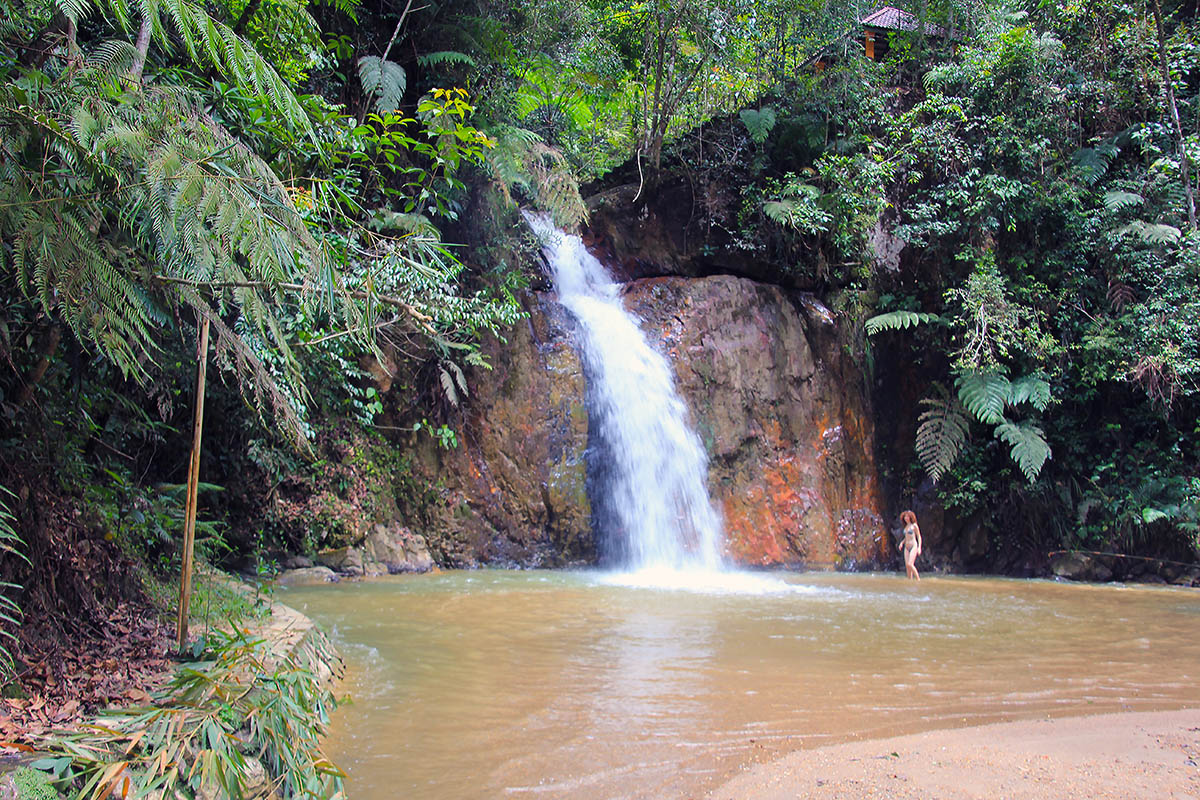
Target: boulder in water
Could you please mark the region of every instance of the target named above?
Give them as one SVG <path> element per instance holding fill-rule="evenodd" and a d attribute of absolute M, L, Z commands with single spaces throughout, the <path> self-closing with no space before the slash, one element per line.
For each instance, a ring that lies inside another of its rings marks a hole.
<path fill-rule="evenodd" d="M 1075 551 L 1059 553 L 1053 557 L 1050 564 L 1051 570 L 1055 576 L 1072 580 L 1089 581 L 1107 581 L 1111 579 L 1113 574 L 1111 569 L 1100 560 L 1091 555 Z"/>
<path fill-rule="evenodd" d="M 364 565 L 362 553 L 358 549 L 351 547 L 343 547 L 322 551 L 316 555 L 316 560 L 322 565 L 338 572 L 353 575 L 362 575 L 364 571 Z"/>
<path fill-rule="evenodd" d="M 286 570 L 277 577 L 275 582 L 280 585 L 306 585 L 335 582 L 339 579 L 333 569 L 323 566 L 312 566 L 308 567 Z"/>
<path fill-rule="evenodd" d="M 362 547 L 368 567 L 375 564 L 382 565 L 383 571 L 391 574 L 402 573 L 421 573 L 430 571 L 435 566 L 425 538 L 398 524 L 385 525 L 375 524 Z"/>

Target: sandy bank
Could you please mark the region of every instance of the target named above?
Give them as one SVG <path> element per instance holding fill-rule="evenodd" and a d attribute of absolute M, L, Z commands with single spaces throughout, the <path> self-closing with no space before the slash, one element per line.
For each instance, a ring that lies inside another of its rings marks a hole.
<path fill-rule="evenodd" d="M 1142 712 L 1007 723 L 932 732 L 797 751 L 775 761 L 751 767 L 708 795 L 712 800 L 791 800 L 809 798 L 856 800 L 863 798 L 915 799 L 1018 798 L 1045 800 L 1073 797 L 1117 800 L 1127 798 L 1200 798 L 1200 713 L 1199 709 L 1166 712 Z"/>

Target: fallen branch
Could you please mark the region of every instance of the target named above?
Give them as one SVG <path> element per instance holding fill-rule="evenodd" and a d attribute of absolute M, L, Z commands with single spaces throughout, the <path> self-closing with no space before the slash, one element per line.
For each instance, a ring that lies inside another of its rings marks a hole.
<path fill-rule="evenodd" d="M 1063 554 L 1079 553 L 1097 556 L 1148 561 L 1164 564 L 1170 564 L 1190 568 L 1200 568 L 1200 565 L 1192 563 L 1180 562 L 1167 559 L 1143 556 L 1138 556 L 1115 553 L 1085 550 L 1056 550 L 1047 553 L 1048 557 Z"/>

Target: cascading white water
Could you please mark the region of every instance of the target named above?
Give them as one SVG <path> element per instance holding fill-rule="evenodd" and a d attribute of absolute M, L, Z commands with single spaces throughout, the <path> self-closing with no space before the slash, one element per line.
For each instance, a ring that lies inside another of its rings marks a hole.
<path fill-rule="evenodd" d="M 542 241 L 560 303 L 572 313 L 578 322 L 589 382 L 589 414 L 593 429 L 603 444 L 596 452 L 606 461 L 601 471 L 611 535 L 620 536 L 618 566 L 639 573 L 721 570 L 721 520 L 711 504 L 706 488 L 707 458 L 699 438 L 687 425 L 687 410 L 676 392 L 670 365 L 645 339 L 636 317 L 623 308 L 619 288 L 603 265 L 586 250 L 580 238 L 558 230 L 546 215 L 525 214 L 530 225 Z"/>

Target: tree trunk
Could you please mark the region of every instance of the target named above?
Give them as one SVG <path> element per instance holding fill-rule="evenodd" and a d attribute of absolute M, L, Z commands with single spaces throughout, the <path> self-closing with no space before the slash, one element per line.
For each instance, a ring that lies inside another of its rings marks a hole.
<path fill-rule="evenodd" d="M 147 59 L 152 30 L 152 22 L 149 15 L 143 14 L 135 45 L 136 52 L 130 71 L 130 78 L 133 83 L 140 86 L 142 79 L 145 63 Z"/>
<path fill-rule="evenodd" d="M 209 331 L 209 318 L 203 317 L 198 336 L 198 362 L 192 449 L 189 467 L 185 513 L 185 524 L 181 572 L 180 597 L 177 620 L 177 640 L 179 653 L 184 651 L 188 637 L 188 622 L 191 591 L 195 529 L 202 434 Z"/>
<path fill-rule="evenodd" d="M 17 409 L 24 407 L 32 398 L 37 385 L 43 378 L 48 368 L 60 342 L 62 334 L 62 327 L 56 323 L 51 323 L 50 327 L 42 341 L 39 359 L 24 380 L 24 384 L 16 400 Z"/>

